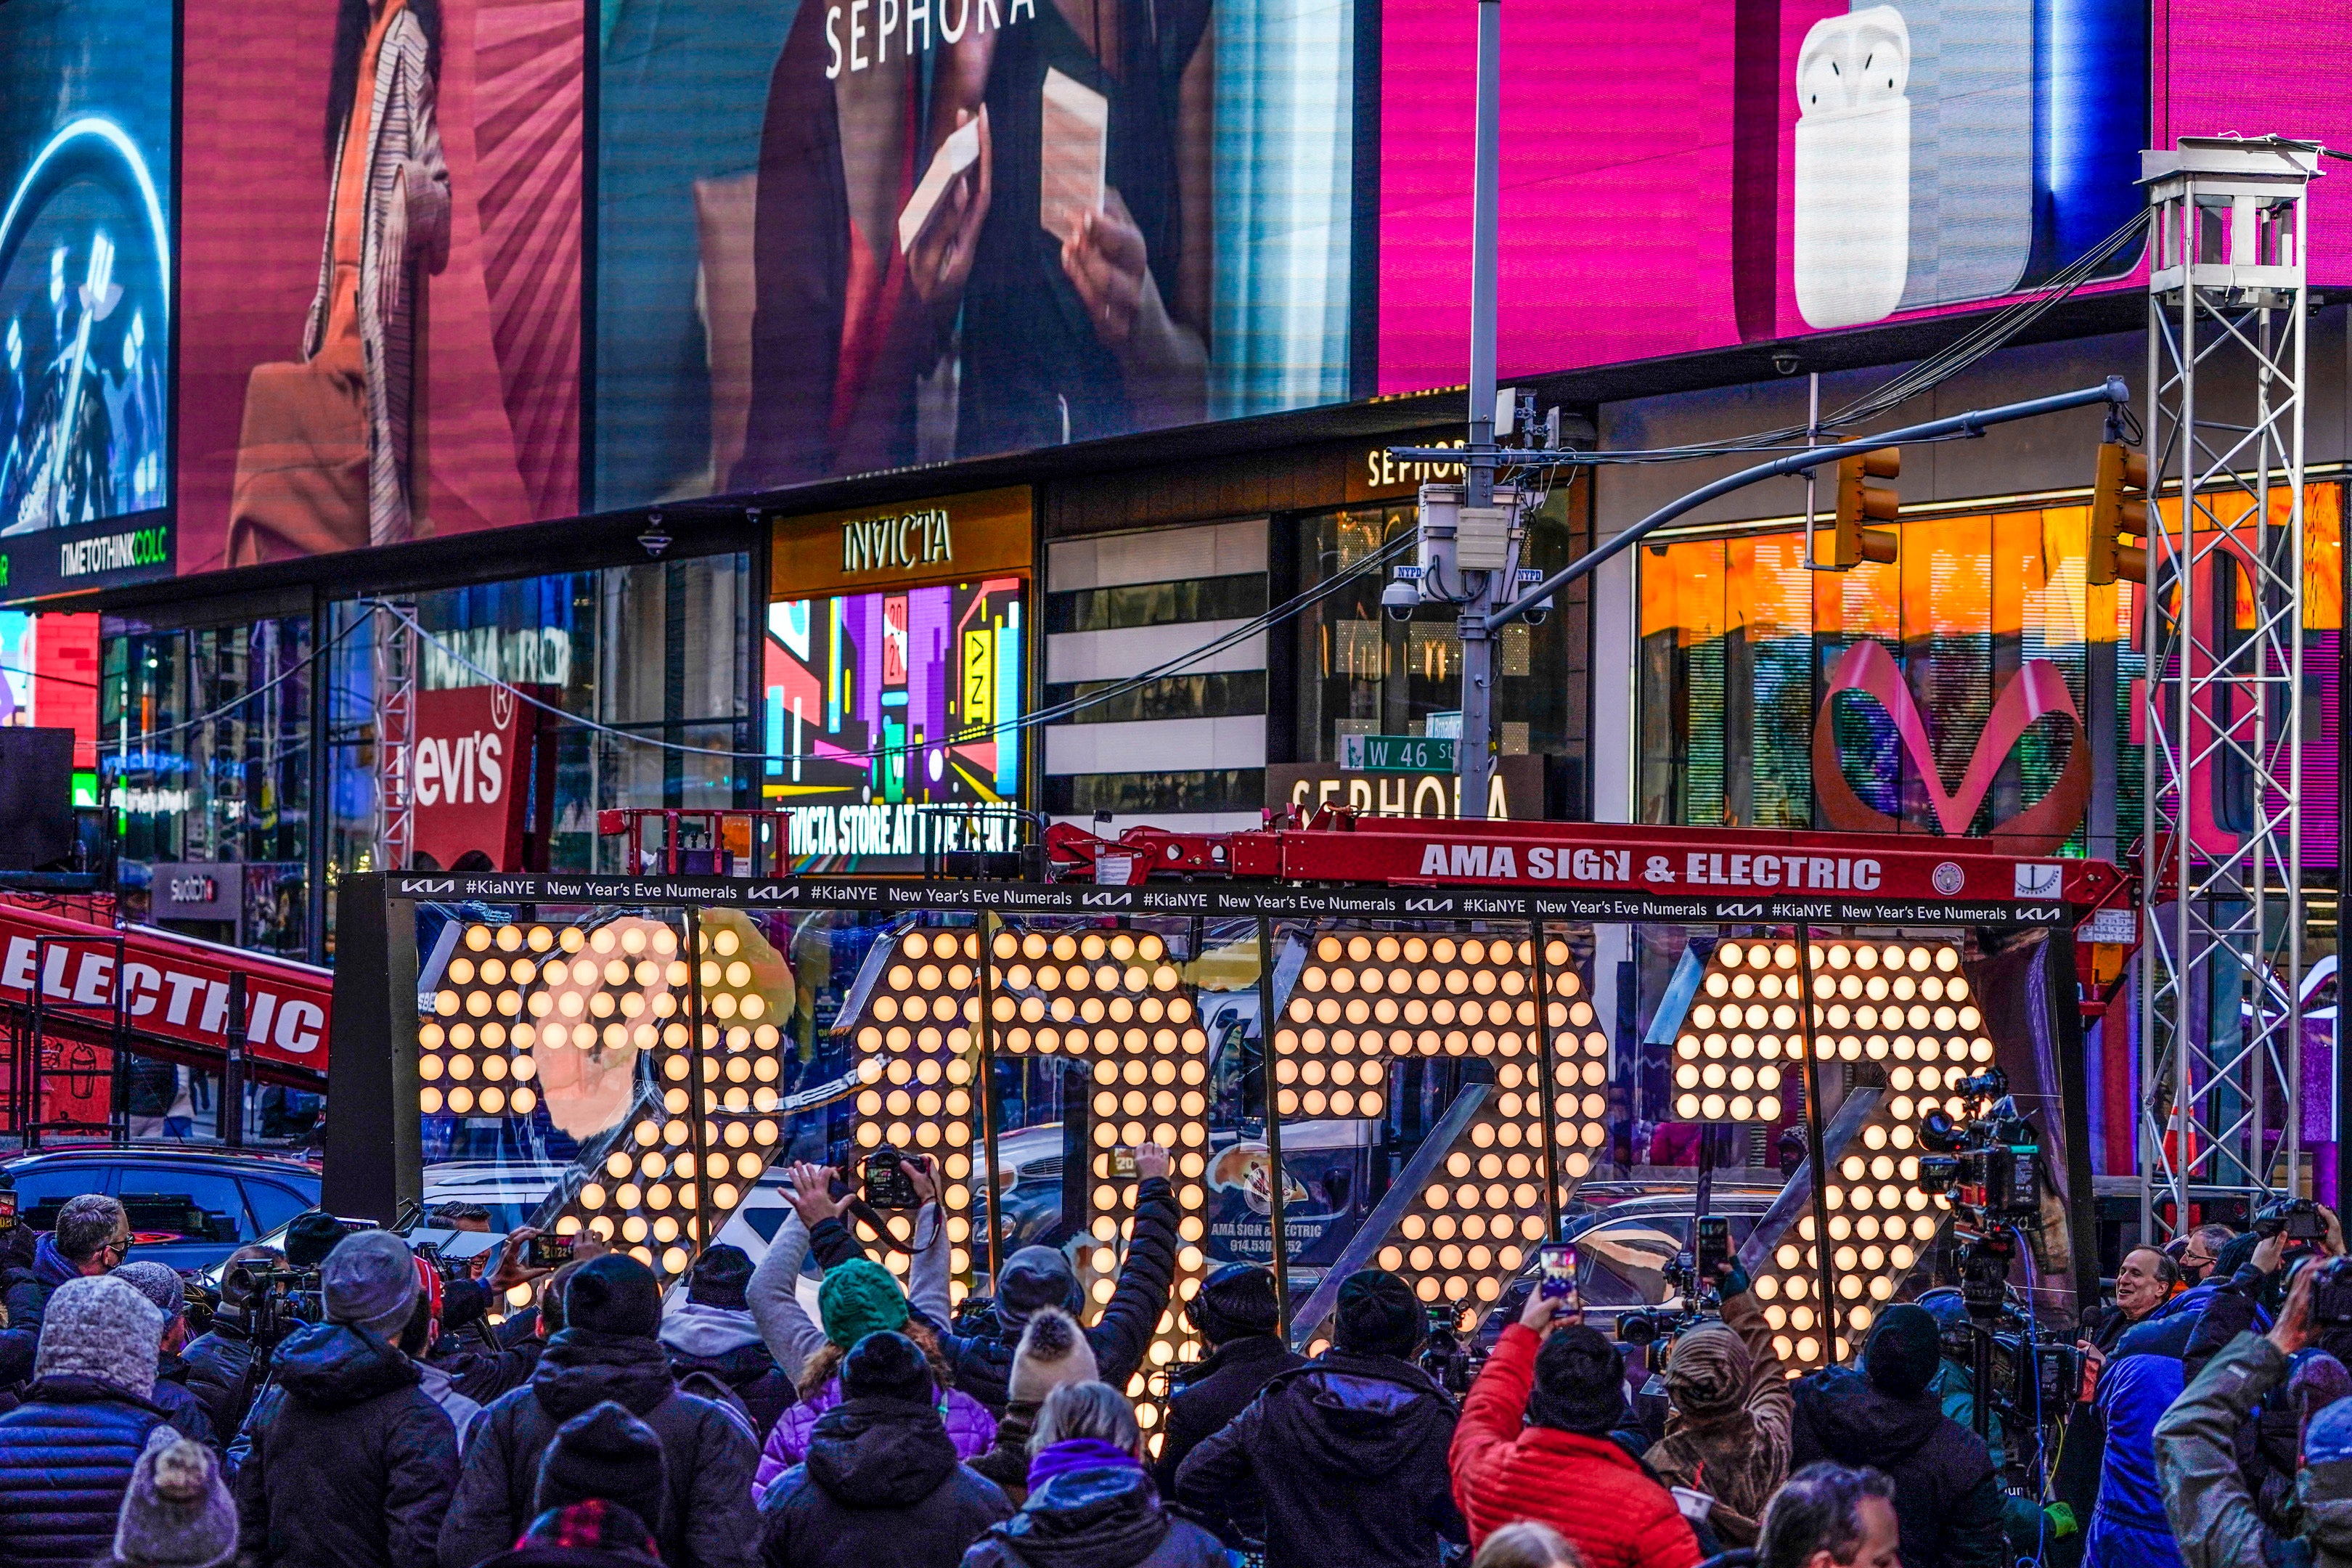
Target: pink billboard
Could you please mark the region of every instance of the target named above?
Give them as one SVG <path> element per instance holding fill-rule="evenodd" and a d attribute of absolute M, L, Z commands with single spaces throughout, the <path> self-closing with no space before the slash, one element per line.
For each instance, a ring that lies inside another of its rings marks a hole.
<path fill-rule="evenodd" d="M 2326 89 L 2318 63 L 2342 52 L 2307 47 L 2285 71 L 2261 38 L 2346 39 L 2345 14 L 2298 0 L 2289 19 L 2230 0 L 2162 8 L 2151 39 L 2146 6 L 2125 0 L 1702 0 L 1685 7 L 1509 6 L 1504 10 L 1499 368 L 1506 378 L 1704 351 L 1979 307 L 2040 285 L 2090 253 L 2144 205 L 2135 185 L 2138 150 L 2188 134 L 2241 132 L 2342 140 L 2347 113 Z M 1442 0 L 1391 0 L 1384 5 L 1378 366 L 1383 394 L 1459 384 L 1465 363 L 1475 6 Z M 2314 197 L 2314 256 L 2352 255 L 2352 198 L 2324 180 Z M 2101 265 L 2094 287 L 2127 287 L 2141 256 L 2134 243 Z M 2249 120 L 2249 84 L 2271 108 Z"/>

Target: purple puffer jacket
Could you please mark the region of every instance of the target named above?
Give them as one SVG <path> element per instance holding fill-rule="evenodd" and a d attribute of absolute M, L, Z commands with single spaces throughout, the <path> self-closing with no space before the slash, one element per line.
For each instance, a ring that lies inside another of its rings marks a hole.
<path fill-rule="evenodd" d="M 777 1477 L 805 1459 L 808 1444 L 818 1418 L 843 1402 L 840 1379 L 836 1375 L 814 1396 L 792 1405 L 774 1422 L 756 1468 L 753 1491 L 755 1503 Z M 995 1442 L 995 1421 L 982 1405 L 960 1390 L 949 1389 L 940 1407 L 943 1422 L 960 1460 L 968 1460 L 989 1451 Z"/>

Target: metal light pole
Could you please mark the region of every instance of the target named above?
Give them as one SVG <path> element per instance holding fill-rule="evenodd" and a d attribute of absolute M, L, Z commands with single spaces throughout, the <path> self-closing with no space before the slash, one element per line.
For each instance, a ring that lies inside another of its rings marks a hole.
<path fill-rule="evenodd" d="M 1499 177 L 1499 0 L 1478 0 L 1466 481 L 1463 525 L 1493 507 L 1497 458 L 1496 446 L 1497 246 Z M 1462 652 L 1462 725 L 1456 751 L 1460 816 L 1472 819 L 1485 819 L 1493 773 L 1495 646 L 1498 631 L 1487 620 L 1498 588 L 1506 591 L 1515 575 L 1517 554 L 1513 550 L 1505 571 L 1460 571 L 1463 599 L 1457 627 Z"/>

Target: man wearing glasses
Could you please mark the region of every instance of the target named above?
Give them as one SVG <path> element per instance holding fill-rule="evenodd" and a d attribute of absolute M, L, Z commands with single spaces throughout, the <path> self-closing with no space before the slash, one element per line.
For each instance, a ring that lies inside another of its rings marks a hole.
<path fill-rule="evenodd" d="M 104 1275 L 126 1261 L 132 1239 L 127 1215 L 121 1205 L 110 1196 L 91 1194 L 72 1198 L 60 1208 L 53 1233 L 40 1237 L 30 1268 L 13 1271 L 5 1295 L 9 1326 L 37 1335 L 50 1294 L 68 1279 Z"/>

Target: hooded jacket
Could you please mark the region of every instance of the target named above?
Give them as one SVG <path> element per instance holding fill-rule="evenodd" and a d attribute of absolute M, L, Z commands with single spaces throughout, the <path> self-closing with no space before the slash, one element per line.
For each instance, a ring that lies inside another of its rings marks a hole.
<path fill-rule="evenodd" d="M 2184 1388 L 2183 1353 L 2216 1291 L 2209 1286 L 2176 1296 L 2123 1334 L 2099 1376 L 2095 1397 L 2105 1431 L 2096 1502 L 2085 1542 L 2085 1560 L 2100 1568 L 2179 1568 L 2182 1558 L 2170 1532 L 2156 1468 L 2153 1437 L 2158 1421 Z"/>
<path fill-rule="evenodd" d="M 1177 1258 L 1179 1209 L 1167 1179 L 1154 1176 L 1139 1184 L 1131 1237 L 1112 1295 L 1096 1323 L 1085 1331 L 1104 1383 L 1122 1389 L 1140 1365 L 1170 1296 Z M 929 1321 L 955 1373 L 955 1386 L 975 1397 L 992 1413 L 1005 1409 L 1011 1371 L 1025 1321 L 1017 1322 L 993 1310 L 983 1315 L 973 1335 L 957 1335 L 934 1318 Z M 1075 1271 L 1067 1273 L 1067 1309 L 1079 1317 L 1082 1293 Z M 926 1309 L 919 1293 L 913 1303 L 919 1311 Z"/>
<path fill-rule="evenodd" d="M 653 1428 L 662 1442 L 668 1479 L 667 1500 L 655 1533 L 667 1568 L 744 1568 L 755 1556 L 757 1533 L 750 1487 L 756 1454 L 743 1429 L 723 1405 L 678 1391 L 663 1347 L 654 1338 L 571 1328 L 553 1336 L 529 1383 L 492 1401 L 474 1426 L 460 1482 L 438 1539 L 442 1568 L 469 1568 L 513 1543 L 527 1529 L 541 1461 L 562 1423 L 606 1399 L 614 1400 Z"/>
<path fill-rule="evenodd" d="M 1058 1474 L 1033 1491 L 1022 1510 L 982 1536 L 962 1558 L 963 1568 L 1225 1568 L 1226 1555 L 1215 1538 L 1196 1525 L 1169 1514 L 1149 1476 L 1139 1468 L 1105 1467 Z M 1357 1568 L 1359 1560 L 1334 1553 L 1319 1560 Z"/>
<path fill-rule="evenodd" d="M 1177 1472 L 1194 1447 L 1240 1414 L 1275 1375 L 1307 1364 L 1306 1359 L 1290 1350 L 1276 1334 L 1251 1334 L 1227 1341 L 1199 1363 L 1168 1401 L 1163 1444 L 1153 1468 L 1155 1482 L 1165 1495 L 1173 1495 Z"/>
<path fill-rule="evenodd" d="M 241 1554 L 258 1563 L 306 1568 L 330 1563 L 357 1568 L 432 1568 L 437 1530 L 458 1480 L 457 1434 L 447 1415 L 420 1389 L 417 1366 L 385 1341 L 347 1324 L 308 1326 L 287 1338 L 277 1350 L 271 1384 L 255 1402 L 244 1435 L 249 1447 L 235 1475 Z"/>
<path fill-rule="evenodd" d="M 1354 1568 L 1424 1568 L 1439 1559 L 1439 1538 L 1464 1540 L 1464 1523 L 1453 1502 L 1446 1466 L 1457 1416 L 1453 1403 L 1419 1368 L 1393 1357 L 1355 1354 L 1334 1348 L 1312 1362 L 1272 1378 L 1239 1416 L 1198 1445 L 1178 1470 L 1178 1500 L 1225 1531 L 1235 1503 L 1253 1498 L 1265 1510 L 1267 1568 L 1314 1568 L 1342 1561 Z"/>
<path fill-rule="evenodd" d="M 1676 1342 L 1665 1378 L 1674 1404 L 1665 1437 L 1648 1451 L 1645 1461 L 1664 1483 L 1706 1492 L 1717 1500 L 1706 1521 L 1727 1547 L 1756 1545 L 1764 1505 L 1788 1476 L 1793 1399 L 1782 1363 L 1772 1349 L 1772 1332 L 1753 1296 L 1743 1290 L 1723 1301 L 1723 1325 L 1685 1334 Z"/>
<path fill-rule="evenodd" d="M 749 1310 L 687 1301 L 667 1312 L 657 1336 L 669 1355 L 674 1375 L 682 1380 L 696 1373 L 705 1373 L 732 1391 L 749 1413 L 756 1436 L 764 1438 L 797 1396 L 791 1378 L 782 1370 L 763 1341 L 758 1322 Z"/>
<path fill-rule="evenodd" d="M 149 1401 L 84 1376 L 37 1379 L 24 1391 L 24 1404 L 0 1418 L 0 1568 L 78 1568 L 109 1554 L 120 1508 L 150 1432 L 165 1420 L 163 1411 Z"/>
<path fill-rule="evenodd" d="M 1525 1422 L 1541 1338 L 1520 1323 L 1507 1326 L 1468 1396 L 1448 1455 L 1454 1495 L 1467 1521 L 1474 1547 L 1502 1524 L 1530 1518 L 1549 1524 L 1571 1542 L 1586 1568 L 1689 1568 L 1702 1558 L 1697 1541 L 1665 1489 L 1643 1472 L 1642 1463 L 1609 1435 L 1590 1436 Z"/>
<path fill-rule="evenodd" d="M 813 1396 L 786 1409 L 770 1430 L 755 1471 L 754 1496 L 763 1496 L 771 1484 L 786 1470 L 806 1460 L 813 1437 L 823 1418 L 844 1403 L 840 1378 L 836 1375 Z M 987 1453 L 996 1440 L 996 1422 L 982 1405 L 960 1390 L 949 1388 L 935 1408 L 957 1458 L 969 1461 Z"/>
<path fill-rule="evenodd" d="M 237 1432 L 252 1393 L 247 1383 L 256 1350 L 247 1327 L 226 1310 L 215 1314 L 212 1330 L 187 1343 L 181 1354 L 188 1368 L 187 1387 L 204 1405 L 215 1433 L 225 1437 Z"/>
<path fill-rule="evenodd" d="M 2158 1422 L 2155 1432 L 2157 1470 L 2168 1521 L 2187 1568 L 2229 1568 L 2277 1562 L 2278 1539 L 2263 1528 L 2231 1448 L 2234 1434 L 2250 1420 L 2258 1403 L 2286 1380 L 2288 1361 L 2266 1337 L 2246 1332 L 2220 1352 Z M 2352 1491 L 2316 1483 L 2316 1475 L 2306 1476 L 2303 1497 L 2303 1540 L 2309 1544 L 2316 1568 L 2352 1568 Z"/>
<path fill-rule="evenodd" d="M 1790 1468 L 1792 1473 L 1817 1460 L 1831 1459 L 1851 1467 L 1870 1466 L 1888 1475 L 1894 1483 L 1904 1568 L 2000 1568 L 2007 1561 L 2001 1531 L 2001 1493 L 1984 1442 L 1944 1415 L 1936 1395 L 1924 1390 L 1905 1400 L 1880 1391 L 1861 1371 L 1837 1366 L 1799 1380 L 1794 1386 L 1794 1415 Z"/>
<path fill-rule="evenodd" d="M 456 1433 L 461 1459 L 471 1426 L 483 1408 L 482 1405 L 458 1391 L 446 1369 L 426 1362 L 418 1365 L 419 1385 L 425 1394 L 449 1416 Z"/>
<path fill-rule="evenodd" d="M 837 1405 L 814 1424 L 805 1461 L 783 1472 L 761 1502 L 761 1557 L 769 1568 L 954 1568 L 972 1541 L 1014 1510 L 999 1489 L 961 1465 L 934 1408 L 926 1403 L 869 1396 Z"/>
<path fill-rule="evenodd" d="M 63 1283 L 80 1275 L 80 1270 L 58 1251 L 53 1232 L 39 1235 L 30 1267 L 11 1271 L 11 1279 L 4 1296 L 9 1327 L 38 1335 L 49 1296 Z"/>

